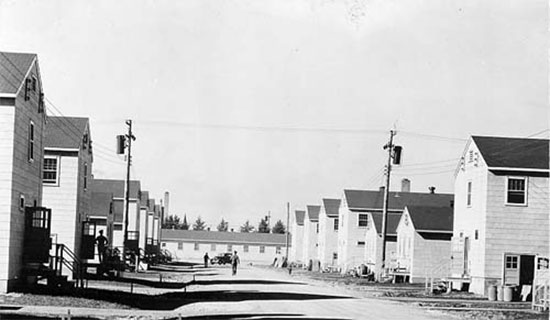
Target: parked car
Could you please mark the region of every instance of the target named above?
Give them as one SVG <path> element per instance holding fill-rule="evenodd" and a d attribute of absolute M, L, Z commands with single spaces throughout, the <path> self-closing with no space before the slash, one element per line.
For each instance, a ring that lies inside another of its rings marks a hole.
<path fill-rule="evenodd" d="M 231 259 L 232 255 L 231 253 L 221 253 L 223 254 L 219 254 L 210 260 L 211 264 L 216 264 L 223 265 L 221 264 L 231 263 Z"/>

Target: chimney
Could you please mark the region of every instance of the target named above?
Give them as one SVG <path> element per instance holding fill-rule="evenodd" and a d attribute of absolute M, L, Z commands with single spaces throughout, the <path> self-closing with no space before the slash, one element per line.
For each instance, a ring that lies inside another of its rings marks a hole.
<path fill-rule="evenodd" d="M 454 200 L 450 200 L 450 207 L 453 208 L 454 208 Z"/>
<path fill-rule="evenodd" d="M 410 185 L 411 183 L 409 179 L 405 178 L 404 177 L 401 181 L 401 192 L 410 192 Z"/>
<path fill-rule="evenodd" d="M 211 228 L 209 227 L 207 227 L 207 231 L 211 231 Z"/>
<path fill-rule="evenodd" d="M 432 186 L 431 185 L 428 189 L 430 190 L 430 194 L 435 194 L 435 191 L 436 187 Z"/>
<path fill-rule="evenodd" d="M 164 215 L 167 216 L 168 216 L 170 211 L 169 210 L 169 203 L 170 201 L 169 196 L 169 192 L 166 191 L 164 194 Z"/>
<path fill-rule="evenodd" d="M 230 232 L 234 232 L 234 228 L 232 228 L 231 227 Z"/>

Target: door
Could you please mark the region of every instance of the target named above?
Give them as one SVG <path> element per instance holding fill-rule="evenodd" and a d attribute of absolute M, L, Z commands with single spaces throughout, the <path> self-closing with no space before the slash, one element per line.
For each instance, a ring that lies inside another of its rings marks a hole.
<path fill-rule="evenodd" d="M 80 259 L 94 259 L 95 255 L 95 245 L 96 233 L 97 227 L 96 222 L 90 221 L 84 221 L 82 224 L 82 237 L 80 255 Z"/>
<path fill-rule="evenodd" d="M 49 253 L 51 246 L 51 239 L 50 235 L 51 225 L 51 209 L 40 207 L 25 207 L 25 226 L 23 260 L 27 263 L 47 263 L 49 260 Z"/>
<path fill-rule="evenodd" d="M 533 284 L 534 272 L 535 256 L 533 255 L 521 255 L 520 258 L 519 286 L 526 285 L 531 285 Z"/>
<path fill-rule="evenodd" d="M 467 277 L 470 275 L 470 270 L 469 265 L 470 267 L 469 260 L 470 243 L 470 239 L 469 237 L 465 237 L 464 242 L 464 276 Z"/>
<path fill-rule="evenodd" d="M 504 254 L 504 270 L 503 285 L 519 285 L 520 277 L 520 256 L 516 254 Z"/>

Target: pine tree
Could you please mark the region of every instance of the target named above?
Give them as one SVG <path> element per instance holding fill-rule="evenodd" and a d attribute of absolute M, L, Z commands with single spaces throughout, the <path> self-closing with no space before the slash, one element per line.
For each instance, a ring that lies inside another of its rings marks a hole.
<path fill-rule="evenodd" d="M 248 219 L 240 228 L 240 232 L 246 233 L 253 232 L 254 232 L 254 228 L 250 223 Z"/>
<path fill-rule="evenodd" d="M 227 232 L 228 230 L 228 222 L 226 222 L 222 217 L 222 219 L 220 223 L 217 227 L 217 230 L 221 232 Z"/>
<path fill-rule="evenodd" d="M 180 225 L 180 218 L 176 215 L 168 215 L 170 216 L 166 217 L 162 226 L 162 228 L 169 229 L 179 229 Z"/>
<path fill-rule="evenodd" d="M 205 230 L 206 228 L 206 223 L 202 220 L 200 216 L 198 216 L 198 217 L 194 224 L 193 225 L 193 230 Z"/>
<path fill-rule="evenodd" d="M 278 220 L 272 229 L 272 233 L 282 234 L 286 233 L 286 228 L 282 221 L 280 220 Z"/>
<path fill-rule="evenodd" d="M 261 219 L 258 228 L 258 232 L 261 233 L 270 233 L 270 229 L 267 217 Z"/>
<path fill-rule="evenodd" d="M 185 230 L 189 230 L 189 225 L 187 221 L 186 215 L 184 215 L 184 217 L 183 221 L 181 225 L 181 229 Z"/>

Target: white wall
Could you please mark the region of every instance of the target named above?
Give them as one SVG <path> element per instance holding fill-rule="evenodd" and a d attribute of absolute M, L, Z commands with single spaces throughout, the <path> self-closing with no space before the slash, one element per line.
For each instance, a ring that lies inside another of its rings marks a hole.
<path fill-rule="evenodd" d="M 290 248 L 290 255 L 289 260 L 293 262 L 303 263 L 303 250 L 304 230 L 304 226 L 300 226 L 295 223 L 292 226 L 291 237 L 292 235 L 292 244 Z"/>
<path fill-rule="evenodd" d="M 208 253 L 209 257 L 212 258 L 218 254 L 228 252 L 228 243 L 223 243 L 198 243 L 198 250 L 195 249 L 195 243 L 181 241 L 182 245 L 182 249 L 178 249 L 178 241 L 162 241 L 161 248 L 167 250 L 179 261 L 188 261 L 203 262 L 204 253 Z M 277 254 L 277 246 L 269 245 L 265 245 L 265 253 L 260 253 L 260 245 L 248 245 L 248 252 L 245 252 L 244 244 L 232 244 L 231 252 L 237 251 L 240 258 L 240 263 L 244 265 L 249 263 L 258 264 L 272 264 Z M 284 244 L 279 247 L 280 252 L 279 256 L 285 252 Z M 215 244 L 215 250 L 211 247 Z"/>
<path fill-rule="evenodd" d="M 307 265 L 309 262 L 309 260 L 313 260 L 318 259 L 317 253 L 318 241 L 318 237 L 317 228 L 318 222 L 314 222 L 310 221 L 307 217 L 307 212 L 304 221 L 304 228 L 303 251 L 303 263 Z"/>
<path fill-rule="evenodd" d="M 325 211 L 324 206 L 322 206 L 319 218 L 318 255 L 322 268 L 326 268 L 328 266 L 338 266 L 338 260 L 333 260 L 333 254 L 338 252 L 338 230 L 334 230 L 334 222 L 336 218 L 331 218 L 327 216 Z"/>
<path fill-rule="evenodd" d="M 12 192 L 13 166 L 14 120 L 14 115 L 15 111 L 14 107 L 0 106 L 0 136 L 2 137 L 0 140 L 0 292 L 7 292 L 9 256 L 10 232 L 11 215 L 14 208 L 12 201 Z"/>
<path fill-rule="evenodd" d="M 339 210 L 340 214 L 339 215 L 340 229 L 338 233 L 338 250 L 339 266 L 343 272 L 360 265 L 366 261 L 364 261 L 365 255 L 365 245 L 358 245 L 358 242 L 365 242 L 367 227 L 358 227 L 358 213 L 349 210 L 346 201 L 342 201 L 342 205 Z"/>

